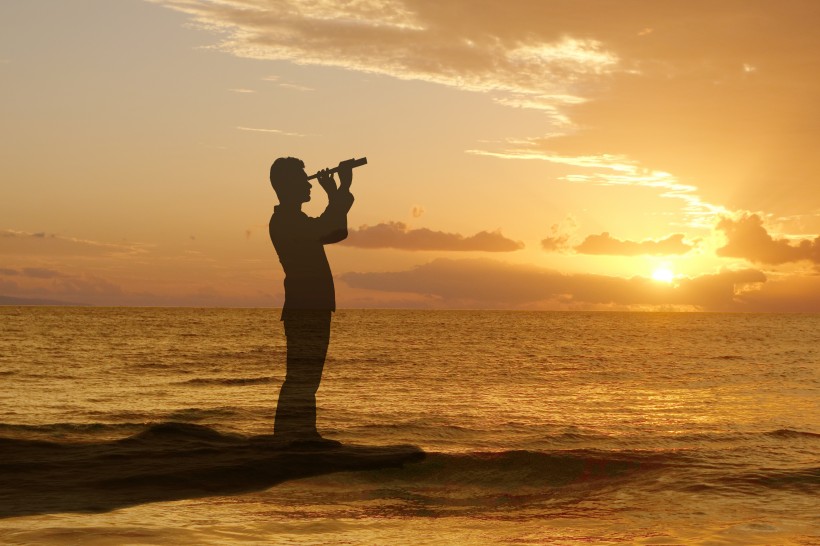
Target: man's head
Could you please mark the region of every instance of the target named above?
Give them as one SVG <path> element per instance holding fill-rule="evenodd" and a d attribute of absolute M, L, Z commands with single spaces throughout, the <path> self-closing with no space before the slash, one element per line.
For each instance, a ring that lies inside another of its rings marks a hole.
<path fill-rule="evenodd" d="M 310 200 L 310 193 L 311 185 L 307 178 L 303 161 L 293 157 L 280 157 L 273 162 L 270 171 L 270 181 L 279 199 L 280 203 L 301 204 Z"/>

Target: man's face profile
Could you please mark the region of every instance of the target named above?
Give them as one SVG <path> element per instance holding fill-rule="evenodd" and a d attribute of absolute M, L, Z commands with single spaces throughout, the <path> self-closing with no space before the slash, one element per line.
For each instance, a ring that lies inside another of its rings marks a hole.
<path fill-rule="evenodd" d="M 308 176 L 304 168 L 304 163 L 300 159 L 292 157 L 280 157 L 272 164 L 270 172 L 270 180 L 273 187 L 281 204 L 298 205 L 310 201 L 311 184 L 308 180 Z"/>
<path fill-rule="evenodd" d="M 286 194 L 285 198 L 290 202 L 303 203 L 310 201 L 311 197 L 310 193 L 312 188 L 311 184 L 308 180 L 308 176 L 304 169 L 296 167 L 289 172 L 284 187 Z"/>
<path fill-rule="evenodd" d="M 294 173 L 293 184 L 295 197 L 302 203 L 310 201 L 311 197 L 310 193 L 312 186 L 308 180 L 308 176 L 304 169 L 300 169 Z"/>

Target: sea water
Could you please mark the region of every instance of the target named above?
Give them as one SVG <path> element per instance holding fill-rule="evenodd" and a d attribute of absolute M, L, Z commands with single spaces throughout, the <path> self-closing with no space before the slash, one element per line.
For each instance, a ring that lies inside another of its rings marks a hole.
<path fill-rule="evenodd" d="M 224 453 L 225 438 L 251 439 L 271 434 L 278 391 L 284 376 L 285 338 L 277 309 L 213 309 L 0 307 L 0 481 L 0 543 L 7 544 L 806 544 L 820 544 L 820 314 L 597 313 L 473 311 L 341 310 L 334 315 L 331 342 L 318 402 L 319 428 L 325 436 L 356 446 L 413 445 L 426 453 L 423 460 L 399 467 L 353 472 L 320 473 L 228 493 L 223 485 L 169 500 L 108 505 L 74 497 L 65 473 L 93 473 L 81 459 L 72 459 L 73 445 L 100 446 L 97 460 L 124 462 L 149 439 L 177 440 L 201 453 Z M 9 493 L 17 483 L 37 483 L 57 504 Z M 22 447 L 50 452 L 48 462 L 19 460 L 4 465 Z"/>

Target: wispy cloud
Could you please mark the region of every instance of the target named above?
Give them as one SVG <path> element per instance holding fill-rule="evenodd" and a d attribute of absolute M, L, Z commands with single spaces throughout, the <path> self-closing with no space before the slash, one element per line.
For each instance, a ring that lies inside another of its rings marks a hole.
<path fill-rule="evenodd" d="M 667 172 L 648 169 L 624 156 L 605 154 L 585 156 L 564 156 L 539 151 L 536 147 L 536 140 L 524 141 L 529 147 L 512 148 L 502 151 L 495 151 L 476 149 L 467 150 L 467 153 L 509 159 L 539 160 L 589 169 L 591 172 L 581 174 L 577 173 L 565 175 L 562 179 L 575 183 L 586 183 L 605 186 L 632 186 L 652 188 L 658 190 L 661 197 L 682 200 L 684 204 L 682 210 L 689 218 L 689 225 L 702 228 L 709 228 L 713 225 L 715 216 L 730 213 L 724 206 L 706 202 L 699 194 L 698 186 L 680 183 L 678 178 Z"/>
<path fill-rule="evenodd" d="M 291 89 L 289 90 L 308 92 L 314 91 L 314 89 L 310 87 L 302 85 L 297 84 L 285 83 L 281 83 L 277 85 L 282 88 Z"/>
<path fill-rule="evenodd" d="M 266 128 L 256 128 L 241 126 L 237 126 L 236 129 L 243 131 L 257 132 L 273 134 L 279 134 L 285 136 L 290 136 L 301 137 L 305 136 L 304 134 L 284 131 L 283 130 Z"/>
<path fill-rule="evenodd" d="M 40 279 L 48 279 L 61 277 L 65 277 L 66 274 L 52 268 L 32 267 L 24 267 L 20 269 L 6 268 L 0 268 L 0 276 L 16 276 Z"/>
<path fill-rule="evenodd" d="M 280 77 L 277 75 L 270 75 L 262 78 L 263 81 L 272 82 L 276 82 L 276 85 L 279 87 L 296 91 L 301 91 L 308 92 L 316 90 L 311 87 L 303 85 L 290 82 L 282 82 Z"/>
<path fill-rule="evenodd" d="M 819 139 L 820 87 L 820 33 L 815 32 L 816 0 L 796 0 L 773 10 L 769 1 L 713 2 L 702 0 L 672 3 L 643 0 L 623 1 L 613 10 L 611 0 L 576 2 L 488 2 L 478 7 L 472 1 L 372 0 L 337 2 L 306 0 L 153 0 L 189 15 L 195 23 L 222 37 L 217 47 L 242 57 L 285 60 L 300 64 L 338 67 L 404 79 L 428 81 L 468 91 L 481 92 L 506 105 L 539 110 L 548 115 L 545 139 L 534 139 L 521 148 L 490 148 L 472 152 L 514 159 L 535 158 L 584 168 L 590 172 L 567 176 L 567 181 L 656 187 L 665 196 L 680 200 L 693 225 L 706 228 L 727 211 L 768 209 L 775 214 L 810 213 L 820 204 L 820 157 L 814 152 Z M 769 199 L 776 183 L 780 197 Z"/>
<path fill-rule="evenodd" d="M 256 91 L 252 89 L 242 88 L 232 88 L 228 90 L 235 93 L 244 94 L 251 94 L 256 93 Z"/>
<path fill-rule="evenodd" d="M 58 271 L 50 268 L 32 267 L 27 267 L 20 270 L 21 275 L 34 278 L 47 279 L 60 277 L 64 277 L 66 275 Z"/>
<path fill-rule="evenodd" d="M 550 228 L 550 235 L 541 240 L 541 246 L 543 250 L 550 252 L 562 252 L 569 249 L 570 232 L 578 227 L 575 218 L 571 216 L 568 216 L 560 223 L 553 224 Z"/>
<path fill-rule="evenodd" d="M 13 230 L 0 230 L 0 255 L 35 255 L 58 256 L 96 256 L 133 255 L 142 253 L 147 250 L 147 245 L 136 243 L 120 244 L 94 241 L 41 232 L 32 233 Z"/>
<path fill-rule="evenodd" d="M 572 35 L 554 27 L 542 32 L 508 32 L 515 29 L 495 28 L 491 18 L 494 8 L 483 14 L 468 4 L 452 5 L 393 0 L 364 0 L 353 2 L 317 2 L 310 0 L 254 0 L 209 2 L 202 0 L 154 0 L 189 15 L 203 28 L 221 31 L 225 37 L 218 47 L 236 55 L 249 58 L 288 60 L 298 63 L 340 67 L 364 72 L 383 74 L 398 78 L 429 81 L 466 90 L 491 93 L 495 99 L 519 106 L 550 111 L 581 100 L 572 87 L 586 77 L 598 77 L 618 69 L 619 57 L 596 39 Z M 510 7 L 498 5 L 507 14 Z"/>

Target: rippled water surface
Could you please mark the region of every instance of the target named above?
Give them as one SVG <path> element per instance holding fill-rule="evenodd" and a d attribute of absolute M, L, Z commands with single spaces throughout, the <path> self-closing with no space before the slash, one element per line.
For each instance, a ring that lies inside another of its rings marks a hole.
<path fill-rule="evenodd" d="M 100 446 L 95 461 L 132 460 L 161 445 L 170 459 L 193 451 L 225 454 L 271 432 L 277 393 L 284 375 L 284 338 L 276 310 L 85 308 L 8 308 L 0 308 L 0 448 L 20 457 L 0 470 L 14 478 L 40 484 L 56 505 L 27 498 L 27 512 L 10 492 L 0 498 L 0 542 L 75 544 L 228 544 L 256 540 L 287 543 L 740 544 L 820 544 L 817 501 L 820 490 L 820 315 L 566 313 L 471 311 L 340 311 L 335 315 L 330 350 L 319 398 L 319 426 L 325 435 L 358 446 L 414 445 L 427 453 L 423 461 L 378 470 L 321 473 L 229 492 L 229 477 L 194 495 L 175 490 L 174 498 L 110 505 L 77 504 L 73 513 L 59 482 L 84 464 L 72 445 Z M 163 487 L 186 474 L 181 464 L 144 487 Z M 154 465 L 146 458 L 139 472 Z"/>

